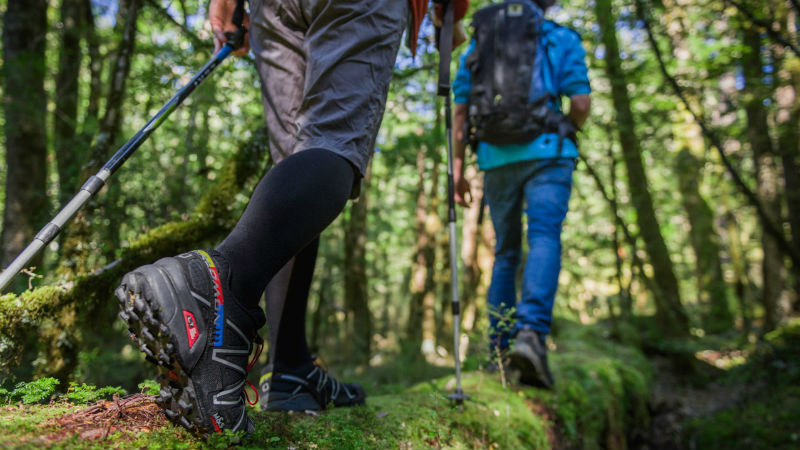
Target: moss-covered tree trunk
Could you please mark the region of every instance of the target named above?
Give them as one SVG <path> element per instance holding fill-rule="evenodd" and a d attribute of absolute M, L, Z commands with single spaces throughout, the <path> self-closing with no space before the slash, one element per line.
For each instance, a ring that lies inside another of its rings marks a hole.
<path fill-rule="evenodd" d="M 779 192 L 779 178 L 776 157 L 769 133 L 769 128 L 767 112 L 763 102 L 766 97 L 765 85 L 762 79 L 762 71 L 761 38 L 758 31 L 746 26 L 743 32 L 743 42 L 744 46 L 743 63 L 746 87 L 743 92 L 747 124 L 747 135 L 753 155 L 758 194 L 772 222 L 777 224 L 781 223 Z M 764 311 L 764 332 L 774 329 L 780 319 L 778 303 L 783 287 L 782 271 L 784 266 L 778 241 L 767 233 L 762 233 L 763 258 L 762 263 L 762 289 L 760 298 Z"/>
<path fill-rule="evenodd" d="M 646 173 L 643 166 L 641 145 L 635 131 L 635 126 L 630 97 L 627 90 L 628 82 L 620 62 L 618 41 L 616 34 L 616 21 L 610 0 L 598 0 L 594 3 L 605 49 L 605 70 L 611 85 L 611 93 L 615 110 L 617 131 L 620 141 L 627 170 L 629 188 L 640 234 L 644 240 L 650 262 L 653 268 L 655 282 L 659 292 L 653 293 L 656 300 L 656 313 L 661 331 L 670 336 L 687 336 L 689 330 L 687 317 L 681 303 L 679 287 L 669 252 L 662 236 L 650 193 Z"/>
<path fill-rule="evenodd" d="M 729 309 L 727 287 L 722 268 L 718 235 L 714 227 L 714 216 L 712 210 L 699 191 L 699 184 L 702 179 L 701 163 L 685 148 L 677 155 L 675 168 L 678 178 L 682 203 L 690 224 L 689 237 L 696 259 L 696 272 L 698 291 L 701 305 L 706 309 L 703 316 L 703 324 L 706 331 L 717 333 L 729 330 L 733 325 L 733 317 Z"/>

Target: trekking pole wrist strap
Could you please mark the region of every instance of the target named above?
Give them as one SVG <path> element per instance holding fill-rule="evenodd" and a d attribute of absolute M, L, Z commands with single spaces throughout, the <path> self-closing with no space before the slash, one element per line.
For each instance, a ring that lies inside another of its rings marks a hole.
<path fill-rule="evenodd" d="M 233 48 L 235 50 L 243 46 L 245 37 L 247 30 L 243 25 L 245 10 L 245 0 L 237 0 L 232 19 L 232 23 L 237 27 L 236 31 L 225 33 L 226 39 L 226 44 Z"/>

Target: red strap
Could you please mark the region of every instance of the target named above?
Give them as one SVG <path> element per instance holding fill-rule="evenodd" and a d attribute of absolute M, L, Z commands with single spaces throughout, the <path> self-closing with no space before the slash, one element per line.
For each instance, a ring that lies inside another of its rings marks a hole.
<path fill-rule="evenodd" d="M 256 352 L 253 358 L 248 364 L 245 371 L 249 372 L 258 360 L 263 349 L 263 339 L 262 339 L 258 336 L 256 336 L 256 341 L 257 345 L 256 348 Z"/>
<path fill-rule="evenodd" d="M 409 0 L 409 5 L 412 18 L 411 18 L 409 34 L 409 44 L 413 57 L 416 53 L 418 36 L 423 20 L 428 8 L 429 0 Z M 457 22 L 465 16 L 469 6 L 469 0 L 452 0 L 455 14 L 455 22 Z"/>
<path fill-rule="evenodd" d="M 428 0 L 409 0 L 409 5 L 411 12 L 411 19 L 409 37 L 409 45 L 413 56 L 416 54 L 418 34 L 424 17 L 428 7 Z"/>
<path fill-rule="evenodd" d="M 256 334 L 254 338 L 256 342 L 256 351 L 252 360 L 248 364 L 245 371 L 249 372 L 258 360 L 259 357 L 262 352 L 264 343 L 263 339 L 257 334 Z M 246 387 L 244 391 L 248 404 L 252 406 L 256 405 L 259 400 L 259 392 L 252 383 L 248 380 L 246 380 L 247 383 L 254 392 L 256 396 L 255 401 L 251 402 Z"/>
<path fill-rule="evenodd" d="M 246 387 L 244 390 L 245 395 L 249 404 L 249 405 L 253 406 L 257 404 L 258 404 L 259 398 L 259 393 L 258 391 L 252 383 L 248 380 L 247 379 L 247 383 L 250 387 L 255 393 L 256 396 L 255 401 L 251 402 Z"/>

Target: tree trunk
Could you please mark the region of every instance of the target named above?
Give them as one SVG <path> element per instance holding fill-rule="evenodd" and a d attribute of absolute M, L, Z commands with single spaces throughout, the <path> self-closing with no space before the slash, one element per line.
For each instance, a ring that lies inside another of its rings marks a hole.
<path fill-rule="evenodd" d="M 4 81 L 2 102 L 5 122 L 6 176 L 3 228 L 0 232 L 0 244 L 2 248 L 0 255 L 0 266 L 5 267 L 28 245 L 40 227 L 46 223 L 48 214 L 48 201 L 46 191 L 47 158 L 46 137 L 47 98 L 44 87 L 46 34 L 47 30 L 47 2 L 43 0 L 9 0 L 3 20 L 3 53 L 2 76 Z M 22 277 L 18 277 L 16 286 L 27 286 Z M 42 260 L 40 256 L 31 263 L 36 266 Z"/>
<path fill-rule="evenodd" d="M 77 191 L 81 164 L 79 146 L 75 138 L 77 125 L 79 81 L 81 58 L 80 42 L 85 15 L 83 11 L 85 0 L 62 0 L 61 11 L 62 34 L 60 40 L 58 70 L 55 82 L 54 147 L 59 179 L 59 205 L 63 206 Z"/>
<path fill-rule="evenodd" d="M 362 187 L 360 197 L 351 203 L 350 216 L 345 229 L 345 258 L 344 271 L 345 305 L 348 312 L 348 319 L 347 330 L 352 346 L 352 353 L 358 362 L 365 365 L 369 365 L 373 325 L 372 316 L 369 309 L 368 299 L 366 265 L 367 219 L 369 185 L 371 178 L 371 163 L 367 168 L 367 172 L 362 182 Z"/>
<path fill-rule="evenodd" d="M 780 215 L 778 173 L 773 146 L 769 134 L 767 111 L 762 102 L 766 96 L 762 78 L 761 38 L 758 31 L 748 28 L 743 30 L 743 41 L 744 47 L 743 62 L 746 87 L 744 91 L 744 100 L 747 119 L 747 133 L 753 154 L 757 183 L 757 190 L 766 211 L 773 223 L 781 224 Z M 762 263 L 762 290 L 760 298 L 764 311 L 764 323 L 763 332 L 774 330 L 780 319 L 778 308 L 779 298 L 783 289 L 782 270 L 784 265 L 778 242 L 767 233 L 762 233 L 763 258 Z"/>
<path fill-rule="evenodd" d="M 699 190 L 699 184 L 702 178 L 701 170 L 702 164 L 691 153 L 688 149 L 684 148 L 677 156 L 675 170 L 678 176 L 682 203 L 690 224 L 690 241 L 696 257 L 696 274 L 700 304 L 706 308 L 703 318 L 703 324 L 706 331 L 713 333 L 720 333 L 730 330 L 733 325 L 733 319 L 728 305 L 727 286 L 724 278 L 720 256 L 720 249 L 717 232 L 714 228 L 714 217 L 713 212 Z"/>
<path fill-rule="evenodd" d="M 619 47 L 616 34 L 616 21 L 611 8 L 611 0 L 597 0 L 595 4 L 597 17 L 602 33 L 602 41 L 605 47 L 605 69 L 611 84 L 611 92 L 615 109 L 619 137 L 625 161 L 633 206 L 636 211 L 637 223 L 653 268 L 654 276 L 659 292 L 653 293 L 656 300 L 656 314 L 659 326 L 664 334 L 675 337 L 686 336 L 689 330 L 688 319 L 681 303 L 678 281 L 674 274 L 673 265 L 656 217 L 642 160 L 640 143 L 634 129 L 634 119 L 631 109 L 631 103 L 627 88 L 627 80 L 619 59 Z"/>
<path fill-rule="evenodd" d="M 105 112 L 101 121 L 95 143 L 90 150 L 88 160 L 82 170 L 80 179 L 85 179 L 97 172 L 108 158 L 119 133 L 122 120 L 122 108 L 125 95 L 125 88 L 130 68 L 131 60 L 135 45 L 137 16 L 141 5 L 141 0 L 121 0 L 117 17 L 121 30 L 121 37 L 109 76 L 110 80 Z M 73 223 L 68 229 L 68 234 L 64 240 L 63 261 L 62 270 L 73 274 L 84 273 L 91 267 L 89 242 L 92 236 L 88 209 L 93 209 L 92 201 L 89 206 L 78 212 Z"/>
<path fill-rule="evenodd" d="M 474 164 L 467 168 L 467 177 L 472 180 L 471 185 L 471 190 L 474 196 L 469 208 L 464 213 L 462 232 L 461 256 L 464 263 L 463 289 L 461 293 L 462 308 L 465 309 L 477 300 L 478 291 L 483 273 L 479 259 L 479 251 L 481 243 L 483 220 L 481 208 L 486 206 L 481 204 L 483 195 L 483 178 L 478 176 Z"/>
<path fill-rule="evenodd" d="M 729 211 L 724 217 L 724 227 L 728 242 L 728 249 L 734 276 L 734 289 L 742 321 L 742 342 L 748 342 L 752 328 L 751 299 L 750 281 L 748 276 L 747 263 L 742 247 L 740 232 L 735 216 L 726 205 L 725 196 L 722 196 L 723 200 L 723 208 Z"/>
<path fill-rule="evenodd" d="M 429 224 L 427 195 L 425 187 L 425 180 L 429 177 L 435 178 L 438 174 L 428 174 L 425 165 L 427 154 L 423 145 L 417 155 L 418 187 L 416 206 L 415 235 L 417 239 L 411 270 L 410 285 L 411 300 L 409 304 L 409 313 L 406 331 L 408 350 L 413 351 L 413 355 L 417 356 L 423 342 L 423 326 L 426 302 L 426 297 L 434 295 L 434 269 L 436 248 L 434 235 Z"/>
<path fill-rule="evenodd" d="M 99 41 L 96 32 L 94 16 L 92 10 L 91 0 L 83 0 L 84 25 L 83 30 L 89 57 L 90 82 L 86 115 L 83 120 L 81 132 L 81 141 L 82 145 L 89 146 L 93 137 L 97 132 L 99 112 L 99 104 L 102 92 L 101 84 L 102 84 L 101 76 L 103 63 L 99 48 Z"/>
<path fill-rule="evenodd" d="M 439 213 L 440 206 L 439 183 L 441 163 L 438 157 L 434 157 L 433 167 L 430 173 L 431 184 L 427 197 L 428 202 L 426 216 L 426 231 L 431 249 L 432 258 L 428 263 L 426 270 L 429 276 L 429 287 L 426 291 L 423 301 L 422 334 L 422 347 L 423 355 L 428 356 L 434 355 L 436 349 L 438 324 L 436 311 L 437 305 L 436 299 L 451 299 L 449 288 L 450 284 L 449 259 L 449 241 L 440 233 L 443 231 L 441 217 Z M 441 261 L 443 270 L 437 271 L 434 266 L 437 260 Z M 444 290 L 443 285 L 447 285 L 447 291 Z"/>
<path fill-rule="evenodd" d="M 775 96 L 778 108 L 776 119 L 778 135 L 778 145 L 782 161 L 786 203 L 791 232 L 792 244 L 800 253 L 800 134 L 797 127 L 800 122 L 800 67 L 796 59 L 780 69 L 778 73 L 779 86 Z M 793 270 L 793 274 L 795 286 L 795 296 L 792 308 L 795 312 L 800 312 L 800 268 L 795 264 Z M 796 30 L 798 17 L 796 12 L 788 12 L 785 27 L 787 33 L 797 42 L 798 34 Z"/>

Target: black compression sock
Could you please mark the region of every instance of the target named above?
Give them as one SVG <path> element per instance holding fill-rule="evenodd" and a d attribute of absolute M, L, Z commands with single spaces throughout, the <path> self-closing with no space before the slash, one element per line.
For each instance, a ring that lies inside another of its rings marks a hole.
<path fill-rule="evenodd" d="M 259 183 L 244 213 L 235 227 L 228 236 L 216 249 L 229 260 L 231 267 L 231 288 L 238 299 L 247 307 L 257 306 L 260 296 L 269 280 L 295 255 L 317 237 L 342 212 L 350 193 L 355 176 L 355 169 L 348 161 L 332 152 L 322 149 L 309 149 L 292 155 L 271 169 Z"/>
<path fill-rule="evenodd" d="M 289 374 L 301 377 L 303 378 L 311 372 L 315 367 L 315 366 L 311 360 L 310 360 L 298 365 L 287 365 L 278 361 L 275 362 L 273 366 L 273 371 L 279 372 L 285 374 Z"/>
<path fill-rule="evenodd" d="M 274 360 L 276 367 L 284 367 L 291 368 L 310 365 L 312 361 L 306 338 L 305 320 L 308 301 L 308 296 L 312 280 L 319 243 L 319 239 L 315 239 L 295 257 L 289 282 L 276 335 L 270 345 L 275 347 Z"/>

